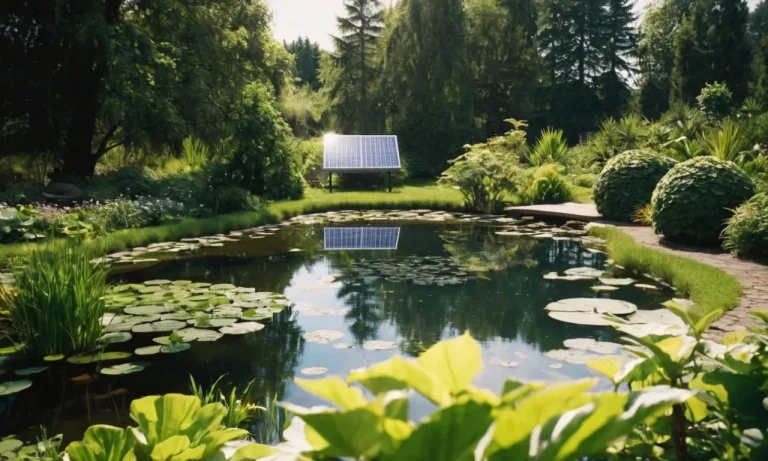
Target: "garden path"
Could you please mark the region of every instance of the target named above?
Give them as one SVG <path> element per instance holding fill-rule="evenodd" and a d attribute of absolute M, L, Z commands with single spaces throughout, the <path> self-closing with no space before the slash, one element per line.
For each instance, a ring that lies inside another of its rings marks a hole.
<path fill-rule="evenodd" d="M 504 211 L 509 214 L 516 216 L 527 216 L 554 217 L 584 221 L 588 222 L 597 220 L 603 217 L 597 210 L 595 204 L 588 204 L 569 202 L 560 204 L 550 204 L 506 207 Z"/>
<path fill-rule="evenodd" d="M 672 243 L 664 240 L 654 233 L 651 227 L 614 223 L 610 223 L 632 236 L 639 242 L 647 246 L 699 261 L 721 269 L 733 276 L 744 285 L 744 291 L 740 304 L 735 308 L 727 312 L 717 321 L 713 324 L 707 334 L 712 339 L 718 339 L 728 332 L 746 329 L 747 327 L 755 324 L 753 319 L 746 314 L 753 310 L 761 310 L 768 311 L 768 266 L 753 261 L 741 260 L 729 253 L 725 253 L 717 249 L 696 247 Z"/>

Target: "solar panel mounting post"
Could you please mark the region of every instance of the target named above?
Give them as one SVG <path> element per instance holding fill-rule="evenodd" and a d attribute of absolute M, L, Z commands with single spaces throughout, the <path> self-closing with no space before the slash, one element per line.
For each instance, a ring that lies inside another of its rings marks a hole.
<path fill-rule="evenodd" d="M 332 172 L 329 172 L 329 193 L 333 193 Z"/>
<path fill-rule="evenodd" d="M 392 193 L 392 184 L 391 179 L 392 181 L 392 174 L 391 172 L 392 171 L 388 172 L 388 192 Z"/>

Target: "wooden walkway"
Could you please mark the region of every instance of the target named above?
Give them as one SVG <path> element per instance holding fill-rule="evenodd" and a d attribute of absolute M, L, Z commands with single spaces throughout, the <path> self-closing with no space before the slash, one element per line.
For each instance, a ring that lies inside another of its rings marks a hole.
<path fill-rule="evenodd" d="M 602 215 L 597 210 L 594 204 L 586 204 L 570 202 L 560 204 L 531 205 L 527 206 L 514 206 L 505 208 L 504 212 L 516 217 L 528 216 L 539 217 L 553 217 L 576 220 L 591 222 L 602 219 Z"/>

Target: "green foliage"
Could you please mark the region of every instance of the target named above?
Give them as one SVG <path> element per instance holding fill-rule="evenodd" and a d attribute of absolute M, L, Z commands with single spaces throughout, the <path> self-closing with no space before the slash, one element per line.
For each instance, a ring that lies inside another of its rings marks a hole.
<path fill-rule="evenodd" d="M 322 135 L 325 130 L 327 124 L 328 112 L 327 102 L 323 94 L 312 90 L 309 86 L 303 86 L 297 87 L 289 86 L 283 94 L 280 100 L 280 110 L 283 118 L 291 128 L 294 135 L 300 138 L 306 138 Z"/>
<path fill-rule="evenodd" d="M 17 242 L 23 240 L 36 240 L 43 237 L 41 233 L 46 229 L 47 225 L 39 216 L 39 215 L 33 207 L 27 206 L 10 207 L 0 204 L 0 243 L 8 243 Z"/>
<path fill-rule="evenodd" d="M 717 243 L 726 220 L 732 215 L 732 210 L 751 197 L 754 193 L 754 186 L 750 178 L 733 163 L 706 156 L 689 160 L 678 164 L 667 173 L 658 184 L 653 193 L 652 203 L 654 209 L 653 216 L 654 230 L 670 240 L 705 243 Z"/>
<path fill-rule="evenodd" d="M 685 137 L 690 140 L 694 139 L 704 131 L 707 121 L 705 115 L 699 110 L 684 103 L 673 103 L 668 111 L 661 115 L 660 122 L 669 128 L 673 138 Z"/>
<path fill-rule="evenodd" d="M 310 42 L 309 37 L 298 37 L 297 39 L 285 45 L 286 50 L 294 56 L 295 75 L 298 80 L 298 84 L 302 86 L 306 86 L 312 90 L 317 91 L 320 87 L 319 74 L 319 70 L 321 51 L 317 43 Z"/>
<path fill-rule="evenodd" d="M 245 211 L 253 211 L 259 207 L 259 201 L 251 193 L 244 189 L 234 186 L 224 186 L 215 188 L 214 193 L 215 206 L 214 204 L 213 211 L 218 214 L 222 214 Z"/>
<path fill-rule="evenodd" d="M 745 150 L 746 146 L 746 138 L 736 123 L 730 119 L 726 119 L 721 124 L 719 129 L 711 129 L 704 133 L 703 140 L 708 154 L 719 159 L 734 162 L 740 165 L 744 163 L 751 152 Z"/>
<path fill-rule="evenodd" d="M 90 262 L 95 252 L 91 246 L 79 240 L 72 239 L 64 242 L 47 242 L 37 247 L 23 262 L 13 269 L 16 282 L 15 291 L 0 294 L 0 306 L 9 312 L 12 325 L 24 339 L 30 349 L 39 356 L 62 354 L 66 355 L 89 351 L 96 346 L 101 333 L 101 318 L 104 311 L 104 302 L 102 298 L 106 289 L 106 268 Z"/>
<path fill-rule="evenodd" d="M 133 166 L 128 166 L 115 171 L 110 177 L 110 182 L 119 193 L 125 196 L 132 197 L 152 195 L 156 184 L 156 178 L 146 170 L 142 168 Z"/>
<path fill-rule="evenodd" d="M 711 121 L 719 121 L 730 113 L 733 96 L 725 84 L 719 82 L 715 82 L 705 86 L 697 97 L 698 106 L 704 115 Z"/>
<path fill-rule="evenodd" d="M 529 173 L 530 177 L 529 183 L 521 193 L 524 202 L 533 204 L 550 203 L 561 203 L 573 201 L 574 197 L 574 193 L 570 185 L 561 174 L 557 165 L 549 164 L 541 167 L 536 168 L 533 172 Z"/>
<path fill-rule="evenodd" d="M 209 160 L 211 156 L 209 147 L 199 139 L 190 136 L 185 138 L 182 143 L 181 158 L 191 169 L 196 170 L 203 168 Z"/>
<path fill-rule="evenodd" d="M 255 406 L 250 400 L 250 394 L 254 381 L 249 382 L 242 392 L 238 392 L 237 387 L 232 386 L 227 394 L 222 388 L 221 382 L 225 375 L 220 376 L 207 390 L 201 385 L 197 384 L 190 374 L 190 388 L 192 395 L 201 401 L 203 405 L 219 402 L 226 408 L 226 414 L 222 421 L 223 426 L 229 428 L 239 428 L 252 419 L 252 410 L 265 408 Z"/>
<path fill-rule="evenodd" d="M 594 185 L 597 179 L 597 176 L 592 174 L 582 174 L 575 177 L 573 181 L 574 185 L 580 187 L 589 188 L 591 189 Z"/>
<path fill-rule="evenodd" d="M 567 152 L 567 144 L 563 136 L 563 131 L 548 128 L 543 130 L 537 142 L 525 157 L 528 163 L 532 166 L 541 166 L 547 163 L 564 163 L 564 158 Z"/>
<path fill-rule="evenodd" d="M 71 461 L 136 461 L 137 457 L 133 451 L 136 441 L 132 428 L 121 429 L 106 425 L 94 425 L 87 429 L 82 441 L 74 441 L 67 446 L 66 451 Z"/>
<path fill-rule="evenodd" d="M 630 150 L 616 156 L 607 162 L 603 170 L 598 177 L 594 190 L 594 198 L 598 211 L 608 218 L 623 221 L 631 221 L 636 210 L 650 203 L 652 194 L 658 182 L 677 162 L 649 150 Z"/>
<path fill-rule="evenodd" d="M 526 126 L 523 122 L 511 121 L 516 127 L 504 135 L 490 139 L 487 143 L 477 144 L 469 147 L 466 153 L 450 161 L 451 166 L 443 173 L 437 182 L 459 189 L 464 197 L 466 207 L 470 210 L 484 212 L 497 212 L 501 207 L 504 199 L 508 193 L 514 191 L 519 174 L 518 160 L 525 150 L 525 132 L 517 128 Z"/>
<path fill-rule="evenodd" d="M 723 232 L 724 240 L 724 247 L 742 257 L 761 257 L 768 256 L 768 194 L 762 193 L 756 195 L 736 209 L 733 215 L 729 220 Z"/>
<path fill-rule="evenodd" d="M 311 138 L 313 139 L 298 140 L 296 149 L 300 154 L 303 161 L 303 165 L 304 171 L 303 176 L 305 181 L 309 186 L 322 188 L 326 186 L 328 181 L 328 175 L 322 171 L 323 163 L 323 142 L 322 138 Z"/>
<path fill-rule="evenodd" d="M 661 278 L 675 287 L 679 295 L 690 299 L 707 312 L 732 309 L 740 302 L 742 291 L 741 284 L 732 276 L 722 270 L 694 260 L 674 255 L 664 251 L 649 248 L 637 242 L 629 235 L 614 227 L 607 226 L 590 228 L 590 234 L 607 240 L 607 251 L 610 257 L 630 271 L 637 274 L 647 273 Z"/>

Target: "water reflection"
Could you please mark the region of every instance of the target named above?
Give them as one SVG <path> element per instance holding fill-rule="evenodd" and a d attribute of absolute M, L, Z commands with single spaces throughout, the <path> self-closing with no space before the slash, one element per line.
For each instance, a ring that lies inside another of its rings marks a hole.
<path fill-rule="evenodd" d="M 327 227 L 323 229 L 324 237 L 324 250 L 393 250 L 397 249 L 400 233 L 400 227 Z"/>

